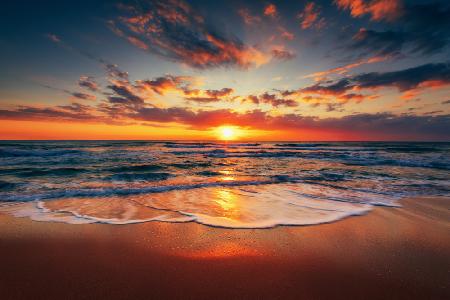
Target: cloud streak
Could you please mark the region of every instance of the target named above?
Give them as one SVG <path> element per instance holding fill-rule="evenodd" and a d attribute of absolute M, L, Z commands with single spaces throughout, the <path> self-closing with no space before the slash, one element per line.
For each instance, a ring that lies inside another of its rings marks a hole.
<path fill-rule="evenodd" d="M 367 14 L 370 15 L 371 20 L 376 21 L 384 20 L 391 21 L 396 19 L 403 14 L 403 4 L 401 0 L 334 0 L 335 4 L 341 9 L 345 10 L 349 10 L 353 17 L 361 17 Z"/>
<path fill-rule="evenodd" d="M 205 69 L 225 66 L 245 69 L 264 64 L 270 61 L 270 56 L 255 47 L 247 45 L 235 37 L 228 36 L 212 28 L 200 14 L 184 1 L 178 0 L 165 1 L 156 0 L 145 3 L 142 7 L 121 6 L 123 14 L 117 19 L 109 22 L 110 28 L 118 35 L 124 38 L 137 47 L 170 60 L 184 64 L 197 69 Z"/>
<path fill-rule="evenodd" d="M 323 28 L 325 25 L 325 18 L 321 17 L 320 16 L 321 10 L 319 6 L 318 6 L 313 2 L 308 2 L 305 6 L 304 10 L 297 16 L 301 20 L 300 25 L 301 28 L 304 29 L 314 28 L 319 29 Z"/>
<path fill-rule="evenodd" d="M 450 63 L 446 63 L 426 64 L 419 66 L 398 71 L 386 72 L 377 72 L 365 73 L 348 77 L 326 84 L 320 82 L 310 86 L 300 89 L 297 93 L 341 96 L 350 91 L 369 90 L 392 87 L 403 93 L 409 92 L 418 92 L 424 89 L 431 88 L 441 88 L 450 85 Z"/>
<path fill-rule="evenodd" d="M 450 41 L 450 6 L 439 3 L 426 3 L 428 4 L 407 5 L 401 15 L 394 22 L 396 29 L 377 30 L 362 28 L 354 35 L 352 44 L 350 45 L 349 50 L 359 50 L 370 54 L 398 56 L 405 54 L 429 55 L 441 52 L 448 48 Z"/>
<path fill-rule="evenodd" d="M 14 110 L 0 110 L 0 120 L 34 120 L 102 123 L 121 125 L 137 122 L 177 123 L 189 126 L 191 129 L 204 130 L 226 124 L 239 126 L 252 129 L 271 130 L 284 130 L 292 132 L 322 131 L 333 132 L 344 132 L 358 138 L 377 137 L 381 139 L 410 139 L 417 138 L 425 140 L 450 140 L 450 134 L 448 130 L 450 124 L 450 115 L 425 115 L 421 116 L 407 115 L 396 115 L 391 113 L 361 114 L 350 115 L 338 118 L 321 118 L 290 114 L 276 116 L 257 110 L 240 113 L 225 109 L 205 111 L 201 110 L 196 112 L 186 108 L 170 108 L 142 107 L 131 113 L 124 115 L 128 119 L 113 118 L 95 114 L 89 106 L 62 106 L 50 108 L 20 107 Z M 410 136 L 413 131 L 415 136 Z"/>

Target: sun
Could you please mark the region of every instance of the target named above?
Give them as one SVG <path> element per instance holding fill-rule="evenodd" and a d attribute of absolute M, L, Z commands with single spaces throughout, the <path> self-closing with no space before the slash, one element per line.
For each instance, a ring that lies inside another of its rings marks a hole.
<path fill-rule="evenodd" d="M 218 129 L 218 138 L 222 140 L 232 140 L 236 138 L 236 131 L 233 127 L 227 126 L 223 126 L 219 128 Z"/>

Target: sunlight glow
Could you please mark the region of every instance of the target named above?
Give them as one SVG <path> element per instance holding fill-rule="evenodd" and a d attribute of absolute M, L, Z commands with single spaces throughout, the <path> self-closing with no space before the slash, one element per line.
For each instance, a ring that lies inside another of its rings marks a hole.
<path fill-rule="evenodd" d="M 227 126 L 223 126 L 218 128 L 218 137 L 219 139 L 227 141 L 228 140 L 233 140 L 237 138 L 237 133 L 235 128 L 233 127 Z"/>

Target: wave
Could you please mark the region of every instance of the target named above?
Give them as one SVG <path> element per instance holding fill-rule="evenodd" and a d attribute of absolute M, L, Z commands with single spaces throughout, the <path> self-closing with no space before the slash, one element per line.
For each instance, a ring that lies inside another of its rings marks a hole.
<path fill-rule="evenodd" d="M 178 163 L 171 163 L 170 166 L 173 167 L 181 169 L 190 169 L 195 168 L 208 167 L 212 166 L 212 163 L 210 162 L 194 162 L 186 161 L 188 162 Z"/>
<path fill-rule="evenodd" d="M 1 207 L 1 211 L 10 213 L 18 217 L 27 217 L 39 221 L 50 221 L 77 224 L 91 223 L 126 224 L 154 221 L 167 222 L 194 222 L 210 226 L 229 228 L 269 228 L 281 225 L 309 225 L 333 222 L 351 216 L 361 215 L 369 212 L 372 208 L 372 204 L 330 200 L 319 195 L 312 197 L 296 192 L 294 185 L 281 185 L 275 186 L 265 185 L 263 186 L 250 186 L 243 188 L 232 186 L 225 188 L 206 187 L 182 192 L 176 190 L 148 195 L 133 195 L 122 197 L 106 197 L 82 199 L 78 198 L 60 199 L 48 201 L 37 201 Z"/>
<path fill-rule="evenodd" d="M 15 173 L 14 175 L 20 177 L 29 177 L 50 176 L 75 176 L 81 173 L 88 171 L 84 168 L 74 168 L 66 167 L 64 168 L 59 168 L 41 169 L 35 168 L 23 169 Z"/>
<path fill-rule="evenodd" d="M 153 164 L 141 164 L 137 165 L 130 165 L 118 166 L 105 169 L 105 171 L 116 172 L 137 172 L 154 171 L 163 169 L 167 168 L 165 166 Z"/>
<path fill-rule="evenodd" d="M 83 150 L 69 149 L 53 150 L 45 149 L 27 150 L 11 148 L 8 148 L 4 149 L 0 149 L 0 157 L 22 157 L 33 156 L 44 157 L 51 156 L 72 155 L 77 155 L 85 153 Z"/>
<path fill-rule="evenodd" d="M 6 181 L 0 180 L 0 190 L 5 191 L 10 190 L 12 190 L 19 184 L 15 183 L 14 183 Z"/>
<path fill-rule="evenodd" d="M 115 174 L 105 178 L 106 180 L 117 181 L 160 181 L 165 180 L 175 175 L 170 173 L 162 172 L 153 172 L 151 173 L 121 173 Z"/>
<path fill-rule="evenodd" d="M 196 174 L 202 176 L 219 176 L 223 175 L 222 173 L 214 171 L 210 171 L 206 170 L 206 171 L 197 172 Z"/>
<path fill-rule="evenodd" d="M 117 187 L 107 188 L 95 188 L 73 189 L 56 190 L 42 193 L 37 193 L 25 195 L 6 195 L 2 197 L 2 201 L 12 202 L 17 201 L 23 202 L 50 199 L 74 197 L 98 197 L 103 196 L 126 195 L 140 194 L 164 192 L 176 190 L 188 190 L 207 187 L 223 187 L 244 186 L 255 185 L 274 184 L 282 182 L 295 182 L 299 180 L 299 178 L 287 176 L 272 176 L 265 180 L 251 180 L 202 182 L 172 185 L 163 185 L 142 187 L 130 188 Z"/>
<path fill-rule="evenodd" d="M 280 144 L 275 144 L 275 146 L 280 147 L 298 148 L 302 148 L 306 147 L 310 148 L 311 147 L 326 146 L 330 146 L 330 144 L 320 143 L 282 143 Z"/>

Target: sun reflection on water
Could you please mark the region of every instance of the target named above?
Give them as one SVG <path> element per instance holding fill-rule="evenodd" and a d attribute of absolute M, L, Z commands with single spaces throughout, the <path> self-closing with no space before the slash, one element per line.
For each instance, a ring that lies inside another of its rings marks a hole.
<path fill-rule="evenodd" d="M 217 191 L 217 198 L 215 202 L 220 205 L 221 208 L 226 211 L 231 211 L 237 208 L 237 201 L 236 197 L 233 193 L 228 190 L 222 189 L 221 189 Z"/>

